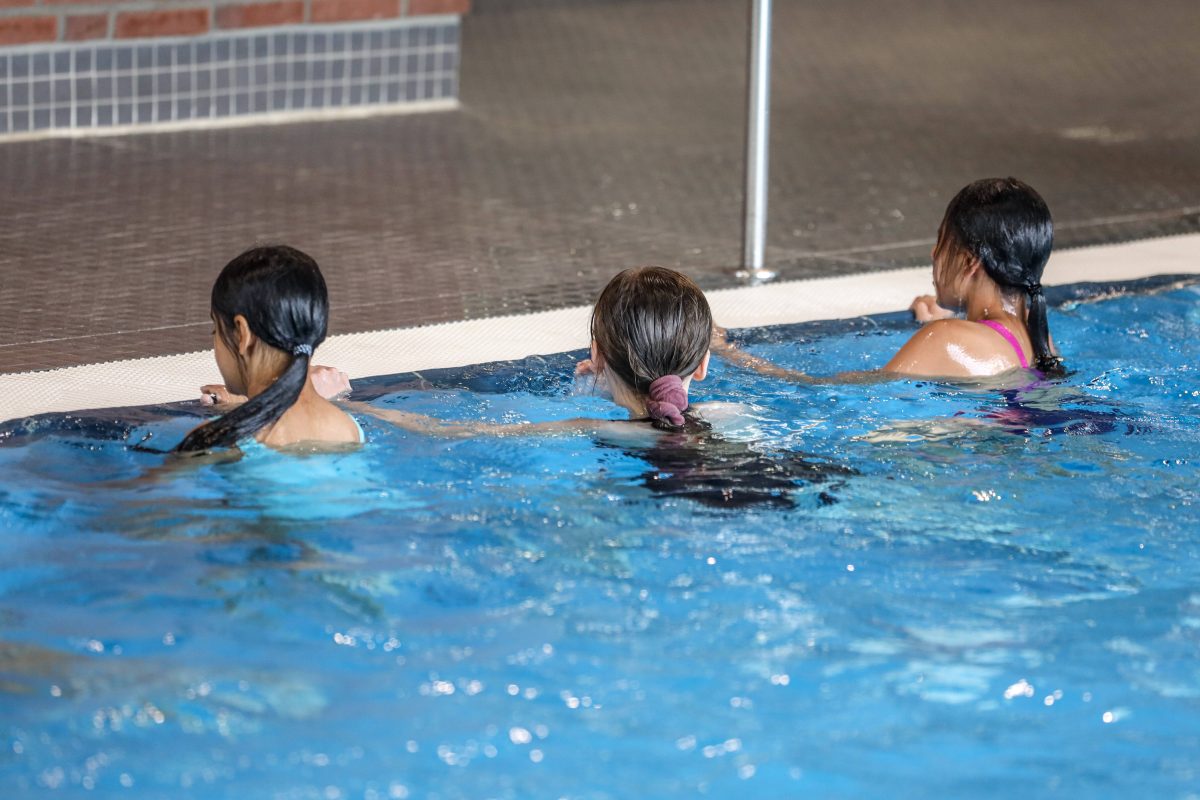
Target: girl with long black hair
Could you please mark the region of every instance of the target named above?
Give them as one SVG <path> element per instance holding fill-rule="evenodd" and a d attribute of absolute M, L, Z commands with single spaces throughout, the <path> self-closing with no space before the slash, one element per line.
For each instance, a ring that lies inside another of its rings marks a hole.
<path fill-rule="evenodd" d="M 177 452 L 199 452 L 257 442 L 275 448 L 309 442 L 323 445 L 362 442 L 361 429 L 350 416 L 319 395 L 308 378 L 311 355 L 327 336 L 328 296 L 326 285 L 316 262 L 306 254 L 286 245 L 254 247 L 235 258 L 222 270 L 213 287 L 211 299 L 215 361 L 229 391 L 222 398 L 240 402 L 218 418 L 192 430 L 176 448 Z"/>
<path fill-rule="evenodd" d="M 1065 371 L 1051 344 L 1041 278 L 1053 245 L 1053 223 L 1047 204 L 1033 188 L 1014 177 L 978 180 L 963 188 L 948 204 L 933 253 L 936 297 L 918 297 L 911 306 L 918 321 L 930 323 L 899 352 L 884 370 L 912 374 L 928 368 L 956 369 L 971 375 L 999 373 L 1013 368 L 1032 369 L 1053 377 Z M 953 319 L 951 308 L 965 311 L 965 320 Z"/>
<path fill-rule="evenodd" d="M 1053 224 L 1047 204 L 1033 188 L 1016 178 L 993 178 L 975 181 L 958 192 L 947 207 L 932 254 L 936 296 L 919 296 L 910 307 L 919 321 L 926 322 L 878 373 L 847 373 L 826 379 L 778 367 L 729 345 L 720 329 L 714 339 L 714 351 L 741 365 L 769 375 L 805 382 L 854 381 L 906 376 L 958 378 L 988 377 L 1020 369 L 1032 369 L 1052 378 L 1064 374 L 1062 362 L 1053 349 L 1047 322 L 1047 308 L 1040 281 L 1053 244 Z M 955 318 L 950 308 L 964 311 L 964 318 Z"/>

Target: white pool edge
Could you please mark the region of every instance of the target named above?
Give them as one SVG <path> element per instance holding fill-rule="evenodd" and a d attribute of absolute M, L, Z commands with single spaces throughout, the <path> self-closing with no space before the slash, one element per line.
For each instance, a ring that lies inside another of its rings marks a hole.
<path fill-rule="evenodd" d="M 352 379 L 523 358 L 531 355 L 559 353 L 587 346 L 590 308 L 581 306 L 529 314 L 333 336 L 317 352 L 316 363 L 335 365 L 347 372 Z M 184 354 L 91 364 L 54 370 L 0 375 L 0 421 L 51 412 L 156 404 L 197 398 L 200 385 L 220 381 L 210 350 Z M 854 317 L 905 309 L 915 295 L 931 292 L 931 270 L 921 267 L 708 291 L 716 322 L 728 328 L 742 328 Z M 1061 285 L 1089 281 L 1123 281 L 1170 274 L 1200 274 L 1200 233 L 1054 252 L 1046 270 L 1045 285 Z"/>

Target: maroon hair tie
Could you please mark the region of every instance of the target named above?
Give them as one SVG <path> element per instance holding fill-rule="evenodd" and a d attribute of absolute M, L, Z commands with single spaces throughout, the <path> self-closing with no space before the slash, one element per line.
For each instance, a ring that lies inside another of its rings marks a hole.
<path fill-rule="evenodd" d="M 684 418 L 682 413 L 688 406 L 688 394 L 681 378 L 673 373 L 657 379 L 650 384 L 647 408 L 649 415 L 654 419 L 668 423 L 676 427 L 684 426 Z"/>

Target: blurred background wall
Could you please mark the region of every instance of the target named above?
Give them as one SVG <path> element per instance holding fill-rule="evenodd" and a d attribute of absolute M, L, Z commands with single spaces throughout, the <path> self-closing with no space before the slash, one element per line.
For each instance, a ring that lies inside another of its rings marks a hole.
<path fill-rule="evenodd" d="M 46 131 L 219 121 L 267 115 L 327 113 L 385 105 L 452 103 L 457 96 L 460 15 L 469 9 L 468 0 L 0 0 L 0 136 Z"/>

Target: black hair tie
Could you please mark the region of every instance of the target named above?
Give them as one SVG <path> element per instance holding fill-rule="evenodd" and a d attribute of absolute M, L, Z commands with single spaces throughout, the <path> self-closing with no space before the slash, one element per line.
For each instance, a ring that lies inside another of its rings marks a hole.
<path fill-rule="evenodd" d="M 1026 290 L 1029 295 L 1034 296 L 1040 295 L 1044 292 L 1040 283 L 1034 283 L 1027 286 Z"/>
<path fill-rule="evenodd" d="M 292 354 L 296 356 L 304 355 L 311 356 L 313 352 L 313 347 L 309 344 L 298 344 L 292 348 Z"/>

